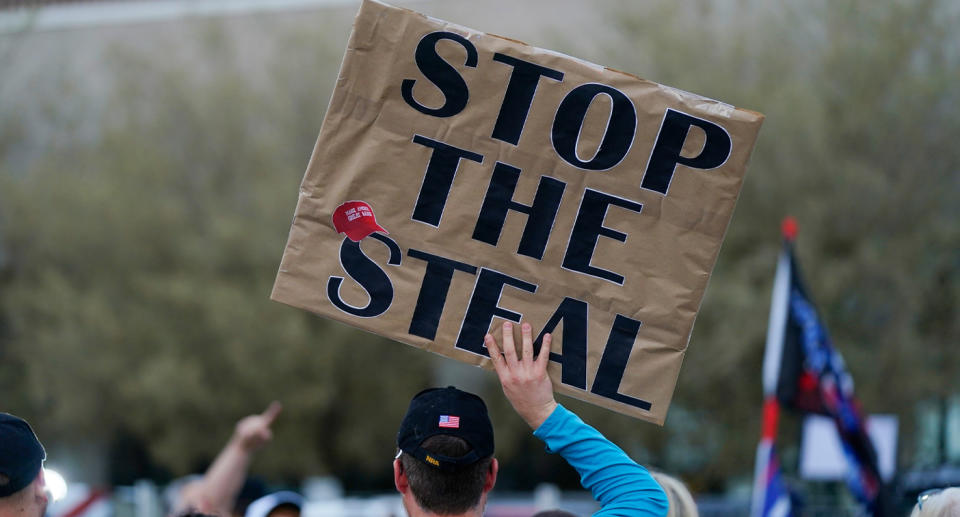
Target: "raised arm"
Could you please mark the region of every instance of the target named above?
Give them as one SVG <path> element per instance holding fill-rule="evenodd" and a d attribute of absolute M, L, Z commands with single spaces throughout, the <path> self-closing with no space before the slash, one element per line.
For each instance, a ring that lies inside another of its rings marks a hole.
<path fill-rule="evenodd" d="M 272 432 L 270 428 L 283 408 L 279 402 L 273 401 L 263 413 L 248 416 L 240 420 L 236 425 L 234 433 L 201 479 L 185 487 L 182 491 L 178 511 L 190 509 L 204 513 L 226 516 L 231 514 L 234 504 L 246 478 L 253 454 L 272 439 Z"/>
<path fill-rule="evenodd" d="M 602 506 L 595 516 L 666 516 L 668 508 L 666 495 L 646 469 L 632 460 L 618 447 L 567 409 L 557 403 L 553 394 L 552 383 L 546 371 L 552 339 L 550 334 L 545 334 L 539 355 L 534 358 L 531 326 L 527 322 L 521 325 L 522 346 L 519 358 L 513 339 L 512 324 L 508 322 L 503 325 L 503 351 L 490 333 L 485 336 L 485 343 L 506 397 L 517 412 L 534 431 L 534 435 L 545 442 L 548 451 L 560 454 L 580 475 L 582 484 Z"/>

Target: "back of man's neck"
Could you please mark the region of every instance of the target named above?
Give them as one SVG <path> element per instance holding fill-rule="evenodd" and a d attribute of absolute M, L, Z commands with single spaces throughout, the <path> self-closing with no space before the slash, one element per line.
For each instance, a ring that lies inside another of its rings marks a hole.
<path fill-rule="evenodd" d="M 439 514 L 426 511 L 418 507 L 416 508 L 406 508 L 409 517 L 483 517 L 483 511 L 479 509 L 474 509 L 463 513 L 451 514 Z"/>
<path fill-rule="evenodd" d="M 16 504 L 12 501 L 0 501 L 0 517 L 21 517 L 25 515 L 26 509 L 23 504 Z"/>

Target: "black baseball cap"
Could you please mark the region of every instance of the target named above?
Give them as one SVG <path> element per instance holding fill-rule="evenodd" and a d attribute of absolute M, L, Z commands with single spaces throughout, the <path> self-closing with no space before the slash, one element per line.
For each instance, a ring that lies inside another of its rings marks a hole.
<path fill-rule="evenodd" d="M 31 428 L 23 419 L 7 413 L 0 412 L 0 477 L 6 478 L 6 484 L 0 484 L 0 497 L 7 497 L 19 491 L 27 486 L 36 478 L 46 457 L 44 449 Z"/>
<path fill-rule="evenodd" d="M 398 432 L 397 445 L 401 450 L 430 465 L 445 471 L 456 471 L 463 467 L 493 455 L 494 449 L 494 439 L 492 426 L 485 403 L 480 397 L 450 386 L 445 388 L 432 388 L 419 392 L 412 400 Z M 462 438 L 473 447 L 471 451 L 460 457 L 450 457 L 431 452 L 421 447 L 424 440 L 436 435 L 448 435 Z"/>

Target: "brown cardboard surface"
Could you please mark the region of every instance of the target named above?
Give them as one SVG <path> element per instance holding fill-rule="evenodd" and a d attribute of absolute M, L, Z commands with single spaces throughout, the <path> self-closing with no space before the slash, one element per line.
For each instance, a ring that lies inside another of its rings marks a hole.
<path fill-rule="evenodd" d="M 466 363 L 490 368 L 481 333 L 500 326 L 502 316 L 530 321 L 538 331 L 560 310 L 566 317 L 556 326 L 551 375 L 558 392 L 649 421 L 663 424 L 697 313 L 743 181 L 745 169 L 764 116 L 576 59 L 368 0 L 357 16 L 333 96 L 303 181 L 291 231 L 271 298 Z M 562 79 L 540 76 L 524 119 L 522 109 L 500 111 L 506 100 L 528 99 L 511 88 L 516 70 L 531 70 L 513 59 L 562 73 Z M 382 230 L 354 241 L 338 230 L 335 218 L 357 217 L 357 226 L 371 223 L 358 204 L 340 206 L 349 201 L 364 201 Z M 665 155 L 677 162 L 664 193 L 641 185 Z M 447 145 L 462 150 L 455 168 L 433 163 L 453 180 L 438 182 L 428 167 Z M 504 219 L 492 218 L 499 238 L 474 238 L 479 219 L 499 213 L 495 208 L 511 201 Z M 723 133 L 729 140 L 729 151 L 717 167 L 697 168 L 698 159 L 722 147 Z M 495 133 L 500 120 L 524 122 L 516 143 Z M 466 104 L 439 117 L 425 113 L 452 104 L 466 91 Z M 521 205 L 534 206 L 544 224 L 537 226 Z M 578 320 L 585 321 L 586 339 L 574 339 Z M 636 123 L 632 138 L 624 129 L 630 110 Z M 557 206 L 545 195 L 563 188 Z M 549 236 L 541 251 L 532 235 Z M 595 170 L 583 167 L 601 161 L 610 166 Z M 430 209 L 418 210 L 418 201 L 431 200 Z M 623 279 L 601 278 L 601 269 Z M 578 119 L 577 98 L 586 109 Z"/>

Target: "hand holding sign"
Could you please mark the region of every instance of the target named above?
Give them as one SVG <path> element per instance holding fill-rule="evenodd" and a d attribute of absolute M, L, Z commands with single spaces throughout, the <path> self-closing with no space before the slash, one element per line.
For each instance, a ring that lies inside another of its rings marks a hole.
<path fill-rule="evenodd" d="M 544 335 L 539 354 L 534 358 L 532 331 L 531 325 L 525 322 L 521 324 L 522 344 L 522 357 L 518 358 L 510 322 L 504 322 L 502 329 L 502 336 L 504 349 L 502 354 L 495 338 L 490 334 L 486 334 L 484 340 L 505 395 L 519 415 L 535 430 L 547 419 L 557 406 L 553 393 L 552 383 L 546 371 L 552 338 L 550 333 Z"/>

